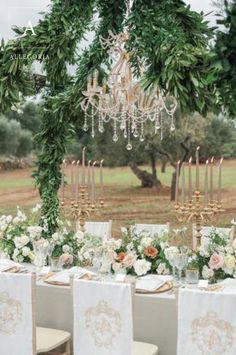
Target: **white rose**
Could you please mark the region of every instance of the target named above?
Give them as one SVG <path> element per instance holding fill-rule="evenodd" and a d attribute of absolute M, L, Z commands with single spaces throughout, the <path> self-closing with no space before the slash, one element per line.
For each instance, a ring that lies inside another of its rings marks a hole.
<path fill-rule="evenodd" d="M 63 245 L 62 249 L 63 251 L 63 253 L 70 253 L 71 251 L 71 247 L 68 245 Z"/>
<path fill-rule="evenodd" d="M 141 246 L 144 246 L 142 247 L 146 248 L 152 245 L 153 239 L 154 238 L 148 237 L 143 237 L 141 240 L 141 244 L 140 242 Z"/>
<path fill-rule="evenodd" d="M 231 256 L 234 252 L 234 251 L 233 247 L 228 245 L 228 246 L 225 247 L 225 250 L 226 254 L 231 254 Z"/>
<path fill-rule="evenodd" d="M 209 257 L 210 255 L 208 250 L 206 246 L 202 245 L 201 245 L 199 249 L 199 252 L 201 256 L 205 257 Z"/>
<path fill-rule="evenodd" d="M 22 250 L 22 255 L 25 257 L 29 256 L 29 255 L 31 251 L 29 247 L 23 247 Z"/>
<path fill-rule="evenodd" d="M 166 263 L 160 263 L 157 269 L 156 270 L 157 274 L 160 275 L 169 275 L 170 273 L 169 267 L 168 269 L 165 264 Z"/>
<path fill-rule="evenodd" d="M 30 240 L 28 236 L 24 235 L 20 237 L 15 237 L 14 242 L 14 243 L 16 247 L 16 248 L 20 249 L 24 247 L 26 245 L 27 245 Z"/>
<path fill-rule="evenodd" d="M 205 265 L 204 267 L 203 265 L 202 274 L 203 279 L 209 279 L 213 277 L 214 276 L 214 272 L 213 270 L 209 268 Z"/>
<path fill-rule="evenodd" d="M 74 239 L 82 240 L 84 237 L 84 233 L 82 231 L 78 231 L 76 232 L 74 237 L 76 238 Z"/>
<path fill-rule="evenodd" d="M 29 234 L 32 240 L 33 239 L 40 237 L 43 230 L 44 229 L 40 226 L 29 226 L 27 229 L 27 231 Z"/>
<path fill-rule="evenodd" d="M 151 262 L 147 261 L 144 259 L 140 260 L 138 260 L 134 263 L 134 267 L 135 273 L 139 276 L 141 276 L 147 274 L 147 273 L 151 268 Z"/>
<path fill-rule="evenodd" d="M 14 261 L 17 261 L 17 258 L 19 254 L 19 250 L 16 248 L 15 250 L 14 248 L 13 256 L 12 257 Z"/>
<path fill-rule="evenodd" d="M 231 255 L 226 255 L 224 258 L 224 266 L 223 270 L 227 273 L 231 274 L 229 275 L 233 274 L 233 270 L 235 269 L 236 264 L 235 257 Z M 225 270 L 226 268 L 226 272 Z"/>

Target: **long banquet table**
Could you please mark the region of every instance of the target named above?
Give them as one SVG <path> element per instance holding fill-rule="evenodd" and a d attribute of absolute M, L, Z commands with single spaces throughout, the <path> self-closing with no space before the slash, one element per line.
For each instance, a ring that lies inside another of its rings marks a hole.
<path fill-rule="evenodd" d="M 176 300 L 174 294 L 165 293 L 148 295 L 136 294 L 134 302 L 134 339 L 140 341 L 149 342 L 158 345 L 160 355 L 176 355 L 177 331 L 177 311 Z M 40 280 L 37 283 L 36 297 L 37 313 L 37 326 L 52 327 L 58 329 L 68 330 L 73 334 L 73 321 L 72 298 L 71 287 L 49 285 Z"/>

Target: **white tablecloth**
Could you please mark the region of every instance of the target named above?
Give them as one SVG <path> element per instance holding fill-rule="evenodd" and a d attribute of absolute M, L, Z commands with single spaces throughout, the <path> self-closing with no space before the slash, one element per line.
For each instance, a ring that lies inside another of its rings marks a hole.
<path fill-rule="evenodd" d="M 177 308 L 174 294 L 145 295 L 140 295 L 135 295 L 134 308 L 134 336 L 135 340 L 147 342 L 158 345 L 160 355 L 176 355 L 177 337 Z M 51 327 L 65 330 L 73 332 L 72 293 L 70 287 L 56 286 L 46 284 L 42 281 L 37 281 L 37 325 L 40 326 Z"/>

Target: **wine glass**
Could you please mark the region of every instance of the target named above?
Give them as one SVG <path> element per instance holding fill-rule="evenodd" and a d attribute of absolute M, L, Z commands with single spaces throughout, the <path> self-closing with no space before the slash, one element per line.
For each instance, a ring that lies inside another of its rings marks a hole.
<path fill-rule="evenodd" d="M 182 271 L 186 266 L 188 262 L 188 255 L 185 253 L 180 252 L 176 254 L 175 259 L 175 264 L 178 270 L 178 275 L 179 281 L 181 281 Z"/>
<path fill-rule="evenodd" d="M 46 259 L 48 255 L 49 249 L 50 246 L 48 241 L 45 239 L 42 238 L 38 240 L 33 242 L 33 247 L 35 256 L 34 263 L 37 269 L 38 274 L 39 273 L 41 269 L 46 263 Z"/>

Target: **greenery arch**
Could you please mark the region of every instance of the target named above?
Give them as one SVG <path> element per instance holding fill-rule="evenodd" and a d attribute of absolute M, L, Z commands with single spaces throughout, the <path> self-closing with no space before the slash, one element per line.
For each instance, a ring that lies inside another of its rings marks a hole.
<path fill-rule="evenodd" d="M 43 203 L 42 213 L 47 218 L 49 226 L 49 235 L 54 232 L 57 227 L 57 221 L 59 206 L 57 194 L 61 181 L 60 167 L 65 153 L 65 143 L 73 127 L 73 122 L 82 114 L 80 108 L 81 93 L 86 84 L 87 75 L 96 68 L 100 71 L 102 62 L 109 65 L 107 52 L 100 47 L 99 35 L 106 37 L 110 29 L 115 33 L 121 31 L 124 25 L 128 25 L 130 29 L 130 39 L 128 45 L 145 63 L 147 70 L 143 78 L 143 83 L 147 87 L 157 82 L 163 89 L 167 88 L 178 100 L 183 112 L 190 112 L 197 111 L 204 114 L 213 106 L 214 83 L 217 71 L 212 62 L 212 55 L 208 44 L 213 32 L 204 20 L 203 15 L 192 11 L 182 0 L 134 0 L 130 17 L 126 19 L 127 2 L 123 0 L 52 0 L 50 11 L 44 14 L 42 19 L 34 29 L 36 36 L 29 35 L 21 37 L 24 32 L 25 28 L 14 28 L 17 38 L 6 43 L 2 41 L 0 49 L 0 112 L 4 112 L 21 99 L 20 93 L 25 97 L 35 93 L 38 82 L 38 78 L 31 74 L 31 66 L 36 54 L 43 66 L 45 73 L 45 82 L 41 89 L 44 99 L 44 112 L 41 131 L 36 138 L 40 144 L 42 148 L 38 158 L 38 166 L 35 178 Z M 95 37 L 88 49 L 78 56 L 77 49 L 85 33 L 91 29 L 95 30 Z M 71 78 L 67 69 L 67 65 L 77 65 L 76 76 Z M 134 54 L 132 64 L 134 71 L 138 72 L 138 65 L 137 58 Z M 27 59 L 23 60 L 18 58 L 27 52 Z M 98 14 L 98 19 L 94 25 L 94 14 Z"/>

